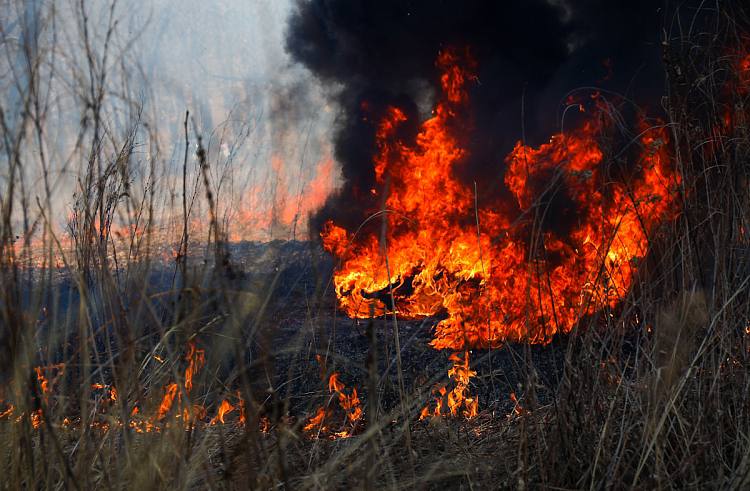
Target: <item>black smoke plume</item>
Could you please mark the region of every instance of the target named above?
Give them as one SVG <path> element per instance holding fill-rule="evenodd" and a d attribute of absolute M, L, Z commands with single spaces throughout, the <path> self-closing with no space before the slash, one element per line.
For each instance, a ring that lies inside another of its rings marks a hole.
<path fill-rule="evenodd" d="M 288 52 L 330 88 L 341 112 L 334 139 L 336 159 L 341 163 L 345 183 L 339 194 L 331 197 L 313 225 L 329 218 L 350 230 L 360 223 L 367 209 L 378 208 L 367 191 L 373 186 L 374 128 L 387 105 L 395 105 L 406 111 L 411 125 L 403 128 L 401 138 L 407 140 L 415 135 L 418 122 L 425 118 L 440 82 L 434 59 L 444 47 L 468 47 L 477 64 L 477 79 L 469 85 L 473 134 L 467 139 L 468 160 L 461 165 L 462 179 L 478 183 L 480 200 L 502 188 L 505 156 L 519 139 L 537 145 L 559 130 L 563 120 L 561 107 L 570 90 L 597 90 L 645 105 L 657 105 L 664 85 L 660 45 L 664 17 L 662 3 L 657 0 L 306 0 L 296 4 L 289 20 L 286 42 Z"/>

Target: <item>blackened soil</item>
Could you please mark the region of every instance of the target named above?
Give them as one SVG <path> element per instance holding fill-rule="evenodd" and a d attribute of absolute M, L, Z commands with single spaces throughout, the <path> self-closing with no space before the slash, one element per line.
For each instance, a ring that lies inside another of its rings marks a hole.
<path fill-rule="evenodd" d="M 265 392 L 265 404 L 284 405 L 284 411 L 295 415 L 308 414 L 315 406 L 325 403 L 330 397 L 327 386 L 327 376 L 336 371 L 348 390 L 355 386 L 363 405 L 367 407 L 370 359 L 377 359 L 377 394 L 380 407 L 387 410 L 396 407 L 400 401 L 399 378 L 403 381 L 405 392 L 419 406 L 432 399 L 431 391 L 442 384 L 451 387 L 447 372 L 453 363 L 448 359 L 452 352 L 430 348 L 434 327 L 439 319 L 407 320 L 388 318 L 364 319 L 350 319 L 339 311 L 329 283 L 333 265 L 329 257 L 308 247 L 306 253 L 296 249 L 295 261 L 281 261 L 272 302 L 256 335 L 267 338 L 261 345 L 271 348 L 272 355 L 266 366 L 253 376 L 254 380 L 274 380 L 275 387 L 259 387 L 259 394 Z M 477 374 L 471 381 L 470 392 L 479 399 L 480 411 L 506 413 L 512 409 L 511 393 L 523 393 L 528 382 L 535 384 L 537 401 L 543 404 L 549 401 L 561 378 L 567 338 L 563 335 L 547 346 L 510 344 L 493 350 L 473 350 L 470 354 L 471 367 Z M 400 347 L 400 378 L 396 345 Z"/>

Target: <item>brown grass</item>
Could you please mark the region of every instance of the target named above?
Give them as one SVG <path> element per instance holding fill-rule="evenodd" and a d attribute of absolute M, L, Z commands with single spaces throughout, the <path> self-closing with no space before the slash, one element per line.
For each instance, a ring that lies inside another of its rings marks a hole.
<path fill-rule="evenodd" d="M 71 159 L 81 162 L 69 233 L 74 238 L 70 251 L 51 225 L 53 179 L 45 175 L 42 198 L 32 193 L 22 168 L 27 165 L 48 166 L 45 91 L 61 82 L 50 68 L 55 50 L 32 52 L 17 44 L 3 49 L 28 61 L 5 82 L 20 88 L 13 119 L 3 106 L 0 251 L 0 400 L 14 403 L 16 416 L 42 409 L 43 425 L 34 430 L 28 417 L 0 419 L 0 488 L 9 489 L 362 488 L 444 489 L 750 488 L 750 301 L 750 187 L 750 141 L 746 119 L 748 94 L 738 86 L 736 67 L 749 24 L 742 9 L 728 6 L 712 15 L 714 32 L 692 32 L 676 27 L 664 36 L 668 84 L 663 104 L 681 177 L 681 215 L 651 238 L 651 253 L 634 288 L 618 308 L 588 319 L 556 348 L 565 351 L 563 368 L 548 381 L 533 361 L 530 347 L 509 346 L 493 353 L 475 353 L 471 361 L 480 366 L 491 357 L 512 357 L 522 380 L 514 389 L 522 411 L 505 400 L 483 400 L 477 419 L 416 421 L 431 382 L 445 379 L 445 366 L 407 384 L 399 358 L 404 341 L 393 318 L 380 338 L 367 327 L 368 360 L 360 364 L 333 350 L 338 320 L 329 315 L 323 274 L 300 304 L 279 306 L 275 300 L 284 287 L 281 269 L 238 286 L 238 268 L 228 255 L 219 210 L 221 199 L 205 148 L 200 144 L 194 181 L 188 181 L 187 140 L 201 141 L 185 119 L 186 158 L 174 189 L 159 189 L 159 158 L 140 160 L 136 148 L 151 138 L 142 107 L 127 101 L 128 124 L 118 129 L 114 124 L 112 74 L 117 25 L 114 18 L 97 34 L 81 28 L 78 44 L 86 56 L 68 70 L 77 83 L 84 115 Z M 101 403 L 90 387 L 93 382 L 113 383 L 121 395 L 108 413 L 111 421 L 127 421 L 135 405 L 152 412 L 169 381 L 179 382 L 182 401 L 205 405 L 212 415 L 221 399 L 239 393 L 247 404 L 248 425 L 171 426 L 158 433 L 140 434 L 114 424 L 106 431 L 93 428 Z M 308 387 L 299 381 L 304 373 L 317 380 L 313 354 L 320 354 L 354 381 L 363 397 L 367 420 L 356 437 L 341 440 L 311 439 L 301 430 L 306 418 L 327 395 L 322 383 Z M 174 219 L 179 255 L 170 265 L 171 285 L 164 291 L 154 291 L 151 274 L 160 267 L 155 255 L 165 240 L 155 217 L 162 192 L 181 196 Z M 207 362 L 190 394 L 183 388 L 184 345 L 194 339 L 207 349 Z M 45 398 L 31 368 L 61 362 L 67 366 L 52 395 Z M 208 233 L 197 237 L 187 231 L 194 205 L 182 199 L 193 188 L 193 200 L 208 211 Z M 279 319 L 287 306 L 298 320 L 299 331 L 278 342 Z M 103 224 L 117 218 L 140 232 L 117 239 Z M 507 374 L 491 368 L 478 376 L 488 386 Z M 54 27 L 52 9 L 39 14 L 48 35 Z M 726 110 L 735 114 L 734 125 L 719 132 Z M 74 13 L 83 28 L 92 24 L 82 7 Z M 268 434 L 258 431 L 261 418 L 271 421 Z M 60 271 L 72 287 L 61 288 Z"/>

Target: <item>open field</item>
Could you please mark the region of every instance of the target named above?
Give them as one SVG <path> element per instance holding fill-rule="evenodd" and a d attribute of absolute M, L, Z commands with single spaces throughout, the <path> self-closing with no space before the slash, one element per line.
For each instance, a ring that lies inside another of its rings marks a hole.
<path fill-rule="evenodd" d="M 234 234 L 241 218 L 227 188 L 232 186 L 230 159 L 215 149 L 218 142 L 183 112 L 178 159 L 161 154 L 156 124 L 126 83 L 126 44 L 113 15 L 104 29 L 90 29 L 84 0 L 71 11 L 85 56 L 71 61 L 57 45 L 55 8 L 39 3 L 36 51 L 23 43 L 5 44 L 6 62 L 0 120 L 0 489 L 342 489 L 597 489 L 750 489 L 750 21 L 744 8 L 728 2 L 709 14 L 711 31 L 678 27 L 663 34 L 665 91 L 648 127 L 633 131 L 617 102 L 596 105 L 601 126 L 583 138 L 601 152 L 599 167 L 612 170 L 593 191 L 609 196 L 619 168 L 644 170 L 627 160 L 635 153 L 644 161 L 663 151 L 675 184 L 645 206 L 650 210 L 673 207 L 663 220 L 642 216 L 641 202 L 632 206 L 646 250 L 618 263 L 609 248 L 588 258 L 597 279 L 577 286 L 590 301 L 568 325 L 528 307 L 555 303 L 552 286 L 529 280 L 518 292 L 520 314 L 479 321 L 478 338 L 446 336 L 436 350 L 437 331 L 454 317 L 453 305 L 415 294 L 414 278 L 391 280 L 394 247 L 384 204 L 369 224 L 389 280 L 377 290 L 341 288 L 335 276 L 345 268 L 364 233 L 334 244 L 291 201 L 270 208 L 268 240 L 241 240 Z M 483 257 L 498 261 L 481 245 L 516 244 L 506 237 L 522 233 L 529 252 L 509 277 L 530 278 L 548 264 L 542 200 L 556 188 L 550 183 L 517 221 L 530 226 L 494 234 L 482 229 L 475 182 L 473 195 L 459 197 Z M 73 191 L 61 207 L 48 171 L 56 156 L 48 113 L 73 79 L 81 117 L 69 132 L 77 136 L 60 175 L 73 175 Z M 474 301 L 460 304 L 464 312 L 484 301 L 489 282 L 475 260 L 473 276 L 432 275 Z M 649 131 L 659 131 L 666 141 L 643 142 Z M 4 40 L 15 27 L 3 18 Z M 28 177 L 31 167 L 42 169 L 39 180 Z M 624 291 L 611 278 L 628 277 Z M 425 313 L 418 301 L 440 306 Z M 5 6 L 18 14 L 22 2 Z M 581 183 L 592 176 L 577 170 Z M 362 301 L 352 308 L 347 295 Z"/>

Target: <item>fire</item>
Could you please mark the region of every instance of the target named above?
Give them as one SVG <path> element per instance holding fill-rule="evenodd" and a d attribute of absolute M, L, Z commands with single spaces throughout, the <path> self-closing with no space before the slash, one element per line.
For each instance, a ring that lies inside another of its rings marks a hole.
<path fill-rule="evenodd" d="M 157 413 L 156 419 L 161 420 L 165 418 L 170 411 L 174 400 L 176 395 L 177 395 L 178 387 L 176 383 L 171 383 L 166 387 L 164 396 L 159 406 Z"/>
<path fill-rule="evenodd" d="M 508 416 L 510 418 L 517 416 L 522 416 L 528 413 L 526 410 L 520 403 L 515 393 L 516 392 L 511 392 L 509 398 L 513 404 L 513 408 L 511 412 Z"/>
<path fill-rule="evenodd" d="M 740 58 L 738 69 L 740 85 L 742 94 L 746 94 L 750 85 L 750 54 L 746 54 Z"/>
<path fill-rule="evenodd" d="M 3 411 L 0 411 L 0 419 L 3 419 L 8 417 L 12 415 L 15 410 L 15 408 L 13 404 L 8 403 Z"/>
<path fill-rule="evenodd" d="M 733 93 L 745 98 L 750 92 L 750 55 L 745 48 L 739 53 L 734 53 L 730 55 L 732 73 L 734 77 L 723 88 L 719 105 L 723 108 L 721 115 L 721 124 L 711 127 L 711 137 L 705 146 L 704 154 L 712 158 L 722 146 L 721 142 L 730 137 L 735 129 L 745 128 L 748 117 L 748 112 L 744 106 L 728 102 L 733 100 Z"/>
<path fill-rule="evenodd" d="M 183 397 L 183 393 L 189 394 L 194 386 L 194 377 L 201 370 L 205 363 L 205 350 L 198 348 L 193 340 L 188 342 L 184 359 L 187 363 L 184 374 L 184 392 L 179 384 L 173 381 L 165 386 L 158 405 L 152 413 L 143 412 L 137 403 L 133 405 L 129 419 L 124 422 L 112 414 L 107 413 L 120 396 L 115 386 L 99 382 L 91 384 L 96 400 L 96 410 L 90 427 L 105 431 L 114 426 L 127 427 L 138 433 L 159 432 L 164 428 L 175 424 L 190 428 L 197 424 L 214 425 L 231 423 L 227 416 L 237 409 L 236 425 L 243 426 L 247 423 L 246 404 L 237 390 L 235 404 L 224 398 L 219 406 L 215 417 L 208 419 L 206 407 L 200 404 L 188 404 Z M 0 420 L 12 419 L 18 423 L 27 418 L 34 429 L 38 429 L 43 425 L 45 412 L 55 386 L 64 373 L 65 364 L 33 367 L 40 394 L 44 405 L 28 412 L 18 412 L 14 404 L 0 400 Z M 64 417 L 62 426 L 72 428 L 80 423 L 80 418 Z M 261 432 L 268 432 L 271 425 L 269 420 L 263 416 L 258 422 Z M 359 404 L 355 391 L 352 397 L 351 412 Z"/>
<path fill-rule="evenodd" d="M 39 389 L 42 395 L 46 397 L 50 392 L 52 388 L 64 374 L 66 364 L 62 363 L 50 365 L 34 367 L 34 370 Z"/>
<path fill-rule="evenodd" d="M 554 136 L 536 149 L 519 142 L 505 159 L 505 177 L 496 187 L 508 189 L 511 199 L 493 201 L 476 209 L 474 189 L 456 178 L 456 172 L 468 155 L 461 142 L 467 127 L 468 94 L 465 86 L 474 79 L 472 62 L 448 49 L 437 58 L 443 93 L 430 118 L 422 123 L 413 146 L 396 139 L 396 129 L 407 119 L 403 111 L 392 106 L 376 131 L 377 151 L 373 161 L 375 175 L 385 199 L 386 241 L 381 240 L 380 231 L 364 227 L 355 234 L 329 221 L 321 233 L 325 249 L 342 260 L 333 280 L 340 307 L 351 317 L 368 318 L 372 307 L 379 316 L 391 310 L 391 290 L 396 314 L 404 318 L 443 317 L 436 325 L 432 347 L 457 351 L 494 346 L 510 341 L 548 343 L 556 333 L 570 331 L 581 318 L 607 306 L 614 307 L 630 289 L 640 262 L 646 255 L 650 236 L 660 223 L 674 215 L 675 188 L 680 178 L 670 165 L 667 133 L 663 127 L 652 127 L 643 122 L 638 142 L 641 149 L 637 164 L 625 170 L 609 159 L 600 141 L 608 129 L 605 119 L 594 114 L 579 129 Z M 570 224 L 563 227 L 544 225 L 548 199 L 557 194 L 571 203 Z M 451 377 L 458 387 L 457 373 L 470 379 L 467 356 L 455 359 Z M 465 387 L 448 395 L 450 413 L 466 400 Z"/>
<path fill-rule="evenodd" d="M 324 425 L 328 413 L 324 407 L 319 407 L 317 410 L 315 415 L 309 418 L 308 423 L 304 426 L 303 430 L 307 432 L 314 431 L 318 431 L 322 433 L 327 429 Z"/>
<path fill-rule="evenodd" d="M 197 348 L 194 340 L 189 340 L 187 347 L 187 352 L 184 358 L 188 363 L 184 373 L 184 385 L 185 391 L 189 394 L 193 387 L 193 377 L 201 370 L 205 363 L 205 350 Z M 166 386 L 164 395 L 157 411 L 156 420 L 161 421 L 168 415 L 173 405 L 175 398 L 181 403 L 181 394 L 179 391 L 179 386 L 175 383 L 171 383 Z M 188 407 L 184 407 L 182 411 L 182 417 L 186 422 L 191 420 L 191 412 Z M 205 413 L 205 409 L 201 407 L 193 408 L 193 414 L 198 414 Z"/>
<path fill-rule="evenodd" d="M 195 342 L 191 340 L 188 344 L 188 352 L 185 358 L 188 362 L 188 365 L 185 371 L 185 388 L 188 392 L 192 390 L 193 384 L 193 377 L 205 364 L 205 350 L 196 348 Z"/>
<path fill-rule="evenodd" d="M 448 375 L 455 386 L 449 393 L 445 386 L 440 386 L 433 392 L 435 396 L 435 406 L 431 411 L 429 405 L 424 407 L 420 414 L 420 421 L 429 417 L 437 417 L 448 415 L 453 417 L 462 416 L 468 419 L 476 417 L 478 413 L 478 398 L 470 396 L 469 381 L 476 375 L 476 371 L 470 369 L 469 360 L 469 353 L 467 350 L 462 358 L 460 354 L 454 353 L 448 359 L 454 363 L 448 371 Z M 447 405 L 447 412 L 443 411 Z M 447 393 L 447 402 L 445 400 Z"/>
<path fill-rule="evenodd" d="M 221 403 L 220 407 L 218 409 L 216 417 L 211 420 L 210 424 L 214 425 L 218 423 L 225 424 L 225 416 L 230 413 L 236 409 L 228 400 L 224 399 Z"/>
<path fill-rule="evenodd" d="M 337 394 L 340 406 L 345 412 L 348 420 L 353 426 L 362 418 L 362 410 L 360 406 L 360 401 L 358 397 L 356 388 L 352 388 L 350 396 L 345 393 L 346 386 L 338 380 L 338 373 L 334 372 L 329 379 L 329 392 Z"/>
<path fill-rule="evenodd" d="M 467 418 L 471 418 L 477 415 L 478 400 L 469 396 L 468 384 L 471 377 L 476 376 L 476 372 L 469 368 L 469 353 L 466 351 L 463 361 L 458 354 L 451 355 L 450 360 L 454 362 L 453 367 L 448 371 L 448 375 L 455 381 L 455 387 L 448 396 L 448 405 L 452 416 L 457 416 L 462 406 L 464 407 L 463 415 Z"/>
<path fill-rule="evenodd" d="M 242 426 L 246 425 L 246 408 L 244 399 L 240 396 L 240 391 L 237 391 L 238 405 L 238 413 L 239 411 L 238 420 L 238 424 Z M 265 427 L 266 429 L 264 432 L 267 432 L 267 427 L 262 421 L 262 427 Z"/>
<path fill-rule="evenodd" d="M 42 367 L 35 367 L 35 370 L 38 383 L 39 381 L 39 386 L 43 394 L 48 392 L 49 390 L 49 386 L 48 382 L 46 378 L 43 374 L 42 371 Z"/>
<path fill-rule="evenodd" d="M 314 438 L 320 435 L 327 435 L 331 438 L 346 438 L 352 436 L 357 428 L 357 426 L 363 416 L 363 412 L 356 388 L 352 388 L 350 394 L 346 394 L 346 385 L 340 381 L 338 372 L 335 372 L 330 375 L 328 382 L 328 389 L 330 394 L 336 396 L 340 407 L 345 414 L 345 421 L 340 430 L 336 431 L 331 431 L 327 422 L 333 417 L 333 411 L 326 406 L 322 406 L 317 409 L 315 415 L 309 418 L 307 423 L 303 428 L 305 432 L 315 432 Z M 320 357 L 317 357 L 322 369 L 325 366 Z"/>
<path fill-rule="evenodd" d="M 109 401 L 113 402 L 117 401 L 118 395 L 116 388 L 112 386 L 105 384 L 99 383 L 95 383 L 91 385 L 92 389 L 96 390 L 100 390 L 104 391 L 105 396 L 105 400 L 109 400 Z"/>
<path fill-rule="evenodd" d="M 33 428 L 37 429 L 41 426 L 42 422 L 43 414 L 41 409 L 37 409 L 32 412 L 30 418 L 31 423 Z"/>
<path fill-rule="evenodd" d="M 246 240 L 265 240 L 283 237 L 294 239 L 308 227 L 308 216 L 322 207 L 330 194 L 335 191 L 338 179 L 337 171 L 331 150 L 324 147 L 321 152 L 320 159 L 312 167 L 310 175 L 301 175 L 300 171 L 290 172 L 292 161 L 287 160 L 281 155 L 272 155 L 269 164 L 269 173 L 267 177 L 249 187 L 238 204 L 227 211 L 229 218 L 226 225 L 229 240 L 235 242 Z M 196 232 L 205 228 L 199 219 L 192 225 Z"/>

